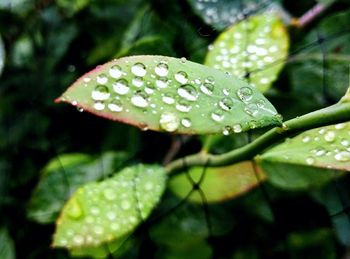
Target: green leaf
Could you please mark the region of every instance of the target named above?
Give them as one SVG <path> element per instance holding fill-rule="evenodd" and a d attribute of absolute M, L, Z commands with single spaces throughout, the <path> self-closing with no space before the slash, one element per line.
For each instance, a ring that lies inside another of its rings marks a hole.
<path fill-rule="evenodd" d="M 99 116 L 137 126 L 144 130 L 148 129 L 189 134 L 198 134 L 242 132 L 257 127 L 279 124 L 281 119 L 274 108 L 262 94 L 242 81 L 217 70 L 192 62 L 182 59 L 160 56 L 133 56 L 115 60 L 99 67 L 83 76 L 74 83 L 57 101 L 64 101 L 70 103 Z"/>
<path fill-rule="evenodd" d="M 340 103 L 345 103 L 350 102 L 350 86 L 347 91 L 343 97 L 340 101 Z"/>
<path fill-rule="evenodd" d="M 243 19 L 245 15 L 258 12 L 266 9 L 273 0 L 247 0 L 243 1 L 239 0 L 224 0 L 216 1 L 188 0 L 194 10 L 207 24 L 211 25 L 217 29 L 220 30 L 224 29 L 230 25 L 235 23 Z"/>
<path fill-rule="evenodd" d="M 43 224 L 51 223 L 55 221 L 59 213 L 70 194 L 83 184 L 101 179 L 114 173 L 128 157 L 126 153 L 120 152 L 107 152 L 97 159 L 85 154 L 64 154 L 50 161 L 47 166 L 43 169 L 40 181 L 31 198 L 27 212 L 29 218 Z"/>
<path fill-rule="evenodd" d="M 14 245 L 12 240 L 8 235 L 7 231 L 5 229 L 1 228 L 0 229 L 0 258 L 3 259 L 15 259 L 15 254 Z"/>
<path fill-rule="evenodd" d="M 53 246 L 58 247 L 65 247 L 70 249 L 95 247 L 119 239 L 134 230 L 141 222 L 147 218 L 154 207 L 158 202 L 165 188 L 166 182 L 166 176 L 164 168 L 154 165 L 144 165 L 140 164 L 135 166 L 124 169 L 111 178 L 98 183 L 90 183 L 78 189 L 75 193 L 65 205 L 57 222 L 57 227 L 54 237 Z"/>
<path fill-rule="evenodd" d="M 193 167 L 189 169 L 189 174 L 194 182 L 199 182 L 204 171 L 203 181 L 200 184 L 200 188 L 206 196 L 206 201 L 210 203 L 219 202 L 234 198 L 247 192 L 258 185 L 259 183 L 251 161 L 245 161 L 240 163 L 224 167 L 208 167 L 205 169 L 201 167 Z M 173 193 L 182 198 L 187 196 L 193 188 L 193 183 L 188 178 L 185 173 L 176 176 L 169 181 L 169 187 Z M 202 202 L 201 196 L 198 192 L 194 192 L 188 199 L 193 202 Z M 260 170 L 258 170 L 258 176 L 261 182 L 265 179 L 264 173 Z"/>
<path fill-rule="evenodd" d="M 285 26 L 279 16 L 273 12 L 268 12 L 257 16 L 253 16 L 246 20 L 240 22 L 234 25 L 219 35 L 213 45 L 209 47 L 209 51 L 206 58 L 205 64 L 211 67 L 232 73 L 239 78 L 248 80 L 251 85 L 256 87 L 263 92 L 267 91 L 275 80 L 283 67 L 288 54 L 289 42 L 289 37 Z"/>
<path fill-rule="evenodd" d="M 306 188 L 321 185 L 335 177 L 340 176 L 343 171 L 350 171 L 350 122 L 315 129 L 307 131 L 291 139 L 288 139 L 283 143 L 274 147 L 259 157 L 257 159 L 267 174 L 269 181 L 279 186 L 286 188 Z"/>

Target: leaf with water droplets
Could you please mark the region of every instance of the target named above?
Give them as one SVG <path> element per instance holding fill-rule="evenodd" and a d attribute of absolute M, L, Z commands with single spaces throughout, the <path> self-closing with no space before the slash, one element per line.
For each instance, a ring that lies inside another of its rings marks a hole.
<path fill-rule="evenodd" d="M 262 11 L 267 9 L 273 0 L 244 0 L 246 1 L 234 0 L 188 0 L 194 10 L 207 24 L 211 25 L 217 29 L 220 30 L 224 29 L 230 25 L 244 19 L 251 14 Z"/>
<path fill-rule="evenodd" d="M 195 183 L 199 181 L 199 187 L 205 195 L 206 201 L 211 203 L 223 201 L 234 198 L 247 192 L 259 184 L 259 181 L 265 181 L 265 174 L 257 167 L 257 175 L 251 161 L 245 161 L 240 163 L 224 167 L 208 167 L 204 169 L 203 167 L 193 167 L 189 170 L 189 174 Z M 184 174 L 180 174 L 169 181 L 169 187 L 178 197 L 185 198 L 193 190 L 193 182 Z M 190 201 L 202 203 L 201 195 L 197 192 L 195 192 L 188 198 Z M 203 177 L 202 181 L 199 180 Z"/>
<path fill-rule="evenodd" d="M 269 180 L 280 186 L 288 188 L 304 188 L 322 184 L 340 175 L 345 171 L 350 171 L 350 122 L 314 129 L 307 131 L 272 148 L 257 158 L 263 168 L 267 174 Z"/>
<path fill-rule="evenodd" d="M 54 237 L 53 246 L 58 247 L 65 247 L 70 249 L 95 247 L 121 238 L 132 231 L 144 220 L 148 217 L 154 207 L 158 202 L 165 188 L 166 180 L 165 170 L 161 167 L 154 165 L 144 165 L 140 164 L 132 167 L 125 168 L 114 176 L 101 182 L 90 183 L 78 189 L 66 204 L 62 211 L 57 223 L 57 227 Z"/>
<path fill-rule="evenodd" d="M 133 56 L 115 60 L 99 67 L 77 80 L 57 101 L 65 101 L 92 113 L 109 119 L 124 122 L 139 127 L 144 130 L 149 129 L 159 131 L 173 132 L 187 134 L 200 134 L 221 133 L 225 131 L 238 133 L 249 130 L 253 121 L 255 127 L 262 127 L 281 123 L 281 119 L 272 105 L 259 91 L 251 87 L 247 83 L 225 73 L 187 60 L 161 56 Z"/>
<path fill-rule="evenodd" d="M 257 16 L 253 16 L 246 20 L 234 25 L 220 35 L 212 46 L 210 45 L 205 64 L 214 68 L 229 72 L 239 78 L 247 80 L 251 85 L 256 87 L 263 92 L 267 91 L 275 80 L 283 67 L 288 54 L 289 42 L 289 38 L 285 26 L 280 18 L 276 13 L 271 11 Z"/>

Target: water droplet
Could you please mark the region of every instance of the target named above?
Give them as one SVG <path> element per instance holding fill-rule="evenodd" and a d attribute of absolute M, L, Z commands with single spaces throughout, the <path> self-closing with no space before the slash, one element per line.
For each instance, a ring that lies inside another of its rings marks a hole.
<path fill-rule="evenodd" d="M 326 150 L 322 148 L 317 148 L 319 149 L 315 150 L 315 155 L 319 157 L 322 156 L 323 156 L 328 152 Z"/>
<path fill-rule="evenodd" d="M 102 102 L 95 102 L 93 106 L 95 110 L 101 111 L 102 110 L 105 108 L 105 104 Z"/>
<path fill-rule="evenodd" d="M 148 94 L 150 95 L 154 93 L 155 89 L 156 88 L 152 85 L 149 85 L 145 87 L 144 91 Z"/>
<path fill-rule="evenodd" d="M 131 208 L 131 205 L 129 201 L 123 200 L 125 201 L 122 201 L 121 205 L 122 209 L 127 210 Z"/>
<path fill-rule="evenodd" d="M 264 108 L 266 103 L 265 102 L 265 101 L 261 99 L 256 102 L 256 103 L 259 109 L 260 108 Z"/>
<path fill-rule="evenodd" d="M 233 126 L 233 131 L 236 133 L 241 133 L 242 131 L 242 126 L 239 124 L 237 124 Z"/>
<path fill-rule="evenodd" d="M 250 129 L 254 129 L 257 128 L 258 124 L 256 121 L 252 120 L 253 121 L 249 121 L 248 124 L 248 125 Z"/>
<path fill-rule="evenodd" d="M 212 95 L 212 94 L 214 90 L 214 85 L 211 83 L 205 83 L 201 85 L 200 88 L 200 89 L 204 94 L 208 95 Z"/>
<path fill-rule="evenodd" d="M 180 71 L 176 73 L 175 76 L 174 75 L 176 81 L 182 84 L 186 84 L 188 80 L 188 78 L 187 74 L 183 71 Z"/>
<path fill-rule="evenodd" d="M 76 219 L 80 218 L 83 214 L 82 210 L 78 202 L 74 199 L 69 203 L 68 209 L 67 207 L 67 212 L 70 218 Z"/>
<path fill-rule="evenodd" d="M 344 129 L 346 127 L 346 123 L 340 123 L 335 125 L 335 129 Z"/>
<path fill-rule="evenodd" d="M 108 217 L 106 218 L 112 221 L 115 220 L 117 216 L 115 212 L 111 211 L 108 211 L 106 215 Z"/>
<path fill-rule="evenodd" d="M 218 110 L 214 112 L 211 114 L 211 117 L 214 121 L 219 122 L 223 120 L 224 116 L 222 111 L 220 110 Z"/>
<path fill-rule="evenodd" d="M 122 75 L 122 71 L 120 66 L 116 65 L 112 66 L 109 70 L 109 72 L 110 76 L 116 79 L 120 78 Z"/>
<path fill-rule="evenodd" d="M 100 84 L 104 85 L 105 84 L 108 82 L 108 79 L 106 75 L 105 74 L 101 74 L 97 76 L 96 79 L 97 83 Z"/>
<path fill-rule="evenodd" d="M 123 108 L 121 101 L 117 100 L 112 100 L 107 106 L 110 111 L 115 112 L 120 112 L 124 109 Z"/>
<path fill-rule="evenodd" d="M 169 112 L 165 112 L 161 115 L 160 119 L 159 124 L 160 122 L 160 127 L 166 131 L 171 132 L 173 132 L 177 130 L 179 126 L 179 118 L 175 115 L 177 114 Z"/>
<path fill-rule="evenodd" d="M 162 101 L 165 103 L 170 105 L 175 103 L 175 101 L 174 97 L 172 93 L 167 93 L 162 97 Z"/>
<path fill-rule="evenodd" d="M 184 57 L 180 57 L 182 58 L 180 59 L 181 63 L 184 63 L 188 60 Z"/>
<path fill-rule="evenodd" d="M 155 72 L 158 76 L 163 77 L 167 76 L 168 72 L 168 65 L 166 63 L 162 62 L 160 62 L 155 68 Z"/>
<path fill-rule="evenodd" d="M 232 98 L 228 97 L 224 97 L 219 103 L 219 105 L 223 110 L 227 111 L 231 110 L 233 106 L 233 102 Z"/>
<path fill-rule="evenodd" d="M 333 142 L 335 140 L 336 136 L 335 132 L 333 131 L 327 131 L 325 134 L 324 139 L 328 142 Z"/>
<path fill-rule="evenodd" d="M 121 79 L 119 80 L 114 83 L 113 84 L 113 88 L 116 93 L 120 95 L 124 95 L 128 93 L 129 91 L 129 87 L 128 83 L 125 79 Z"/>
<path fill-rule="evenodd" d="M 110 97 L 110 93 L 108 88 L 105 86 L 101 85 L 97 85 L 93 91 L 92 90 L 91 97 L 92 99 L 98 101 L 100 101 L 108 99 Z"/>
<path fill-rule="evenodd" d="M 141 123 L 140 122 L 139 127 L 142 131 L 147 131 L 148 130 L 148 126 L 147 123 Z"/>
<path fill-rule="evenodd" d="M 78 112 L 83 112 L 85 110 L 81 107 L 77 107 Z"/>
<path fill-rule="evenodd" d="M 350 141 L 346 139 L 342 139 L 341 141 L 341 145 L 345 146 L 343 147 L 348 147 L 350 145 Z"/>
<path fill-rule="evenodd" d="M 103 191 L 104 197 L 108 200 L 112 200 L 116 199 L 116 194 L 114 190 L 112 189 L 106 189 Z"/>
<path fill-rule="evenodd" d="M 142 77 L 136 77 L 132 80 L 132 84 L 137 87 L 138 87 L 138 88 L 143 86 L 144 82 Z"/>
<path fill-rule="evenodd" d="M 250 101 L 251 100 L 253 96 L 253 92 L 251 88 L 249 87 L 241 87 L 241 88 L 237 90 L 237 95 L 241 101 L 246 102 Z"/>
<path fill-rule="evenodd" d="M 310 142 L 311 138 L 309 135 L 305 135 L 307 136 L 303 136 L 302 141 L 303 143 L 307 143 Z"/>
<path fill-rule="evenodd" d="M 184 127 L 189 128 L 191 126 L 191 122 L 190 119 L 186 118 L 185 118 L 181 120 L 181 123 Z"/>
<path fill-rule="evenodd" d="M 192 85 L 188 84 L 184 85 L 183 85 L 177 89 L 177 93 L 183 98 L 189 101 L 196 101 L 198 97 L 198 94 L 196 90 Z"/>
<path fill-rule="evenodd" d="M 226 136 L 230 134 L 232 130 L 231 127 L 227 126 L 225 126 L 222 133 L 224 133 L 222 134 Z"/>
<path fill-rule="evenodd" d="M 88 83 L 92 80 L 91 79 L 90 77 L 86 77 L 82 80 L 86 83 Z"/>
<path fill-rule="evenodd" d="M 179 101 L 176 105 L 176 109 L 179 111 L 187 113 L 188 112 L 191 110 L 192 106 L 188 103 L 184 101 Z"/>
<path fill-rule="evenodd" d="M 254 117 L 256 117 L 257 116 L 259 111 L 257 105 L 253 103 L 249 104 L 244 108 L 244 109 L 246 113 Z"/>
<path fill-rule="evenodd" d="M 148 97 L 145 93 L 139 92 L 131 97 L 131 102 L 134 106 L 138 107 L 143 108 L 147 107 L 149 104 Z"/>
<path fill-rule="evenodd" d="M 83 244 L 84 242 L 84 237 L 80 235 L 75 235 L 77 236 L 74 236 L 73 240 L 74 244 L 79 246 Z"/>
<path fill-rule="evenodd" d="M 315 159 L 312 157 L 307 157 L 306 160 L 305 160 L 308 165 L 313 165 L 315 163 Z"/>
<path fill-rule="evenodd" d="M 204 80 L 208 83 L 214 84 L 215 81 L 214 78 L 215 77 L 209 76 Z"/>
<path fill-rule="evenodd" d="M 337 161 L 343 162 L 347 162 L 350 161 L 350 152 L 348 151 L 341 151 L 337 153 L 334 157 Z"/>
<path fill-rule="evenodd" d="M 134 75 L 141 77 L 145 76 L 147 72 L 146 70 L 146 66 L 144 64 L 140 63 L 137 63 L 132 66 L 131 71 Z"/>
<path fill-rule="evenodd" d="M 168 79 L 166 77 L 162 77 L 156 80 L 156 86 L 159 88 L 166 88 L 168 85 Z"/>

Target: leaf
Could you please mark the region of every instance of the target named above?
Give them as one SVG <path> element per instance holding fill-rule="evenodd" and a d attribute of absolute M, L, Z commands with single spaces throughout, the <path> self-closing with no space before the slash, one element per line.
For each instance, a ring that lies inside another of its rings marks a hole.
<path fill-rule="evenodd" d="M 110 175 L 121 166 L 124 161 L 128 158 L 128 154 L 121 152 L 107 152 L 97 159 L 85 154 L 64 154 L 50 161 L 47 166 L 43 169 L 41 178 L 31 198 L 27 212 L 29 218 L 40 223 L 45 224 L 54 222 L 70 194 L 83 184 L 101 179 Z"/>
<path fill-rule="evenodd" d="M 95 247 L 118 239 L 133 231 L 134 228 L 147 218 L 154 207 L 158 202 L 165 188 L 166 180 L 165 170 L 159 166 L 145 165 L 140 164 L 135 166 L 126 168 L 121 171 L 111 178 L 100 182 L 87 184 L 77 190 L 64 207 L 59 218 L 56 223 L 57 227 L 54 237 L 53 246 L 58 247 L 65 247 L 70 249 Z"/>
<path fill-rule="evenodd" d="M 350 102 L 350 86 L 347 91 L 340 101 L 340 103 L 345 103 Z"/>
<path fill-rule="evenodd" d="M 289 37 L 284 24 L 278 15 L 274 12 L 268 12 L 257 16 L 253 16 L 246 20 L 234 25 L 219 35 L 214 44 L 210 46 L 205 62 L 206 65 L 218 69 L 229 72 L 241 79 L 247 79 L 250 84 L 256 87 L 263 92 L 267 91 L 275 80 L 283 67 L 288 54 L 289 42 Z"/>
<path fill-rule="evenodd" d="M 189 134 L 198 134 L 242 132 L 257 127 L 279 124 L 281 119 L 274 108 L 263 95 L 246 83 L 219 71 L 186 60 L 160 56 L 133 56 L 115 60 L 99 67 L 80 78 L 56 101 L 68 102 L 99 116 L 137 126 L 144 130 L 148 129 Z"/>
<path fill-rule="evenodd" d="M 3 259 L 15 259 L 15 252 L 14 245 L 12 240 L 8 235 L 7 231 L 5 229 L 1 228 L 0 229 L 0 258 Z"/>
<path fill-rule="evenodd" d="M 343 171 L 350 171 L 350 122 L 315 129 L 307 131 L 291 139 L 288 139 L 283 143 L 274 147 L 263 154 L 256 159 L 261 165 L 266 172 L 270 181 L 279 186 L 286 188 L 306 188 L 323 184 L 332 179 L 341 175 Z"/>
<path fill-rule="evenodd" d="M 274 1 L 270 0 L 247 0 L 243 1 L 239 0 L 224 0 L 216 1 L 212 0 L 208 1 L 196 0 L 188 0 L 190 4 L 194 10 L 207 24 L 211 25 L 217 29 L 220 30 L 224 29 L 230 25 L 235 23 L 243 19 L 248 15 L 254 13 L 264 10 L 270 5 L 268 4 Z"/>
<path fill-rule="evenodd" d="M 219 202 L 234 198 L 245 193 L 259 184 L 252 163 L 249 161 L 245 161 L 240 163 L 224 167 L 208 167 L 204 169 L 201 167 L 193 167 L 189 169 L 189 174 L 194 181 L 195 182 L 199 182 L 204 171 L 203 180 L 199 186 L 205 195 L 206 201 L 210 203 Z M 185 173 L 176 176 L 169 181 L 169 187 L 173 193 L 182 198 L 186 197 L 190 193 L 193 188 L 193 183 L 188 178 Z M 188 199 L 193 202 L 202 202 L 201 196 L 198 192 L 194 192 Z M 260 170 L 258 170 L 259 181 L 263 181 L 265 177 L 264 173 Z"/>

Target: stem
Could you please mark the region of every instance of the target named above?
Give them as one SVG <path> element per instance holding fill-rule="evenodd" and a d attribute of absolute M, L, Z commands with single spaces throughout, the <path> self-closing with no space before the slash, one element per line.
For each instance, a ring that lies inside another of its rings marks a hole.
<path fill-rule="evenodd" d="M 312 8 L 304 14 L 299 18 L 295 18 L 293 22 L 293 25 L 297 26 L 295 27 L 303 28 L 313 21 L 329 7 L 329 6 L 335 1 L 331 0 L 327 2 L 329 3 L 319 3 L 317 4 Z"/>
<path fill-rule="evenodd" d="M 282 127 L 276 127 L 268 131 L 254 141 L 247 145 L 224 154 L 216 155 L 208 154 L 203 152 L 185 157 L 174 161 L 168 164 L 166 168 L 168 174 L 174 173 L 188 166 L 224 166 L 246 160 L 251 159 L 265 149 L 289 136 L 311 129 L 315 128 L 348 121 L 350 120 L 350 102 L 341 102 L 328 107 L 290 120 L 285 122 Z"/>

